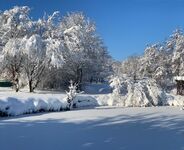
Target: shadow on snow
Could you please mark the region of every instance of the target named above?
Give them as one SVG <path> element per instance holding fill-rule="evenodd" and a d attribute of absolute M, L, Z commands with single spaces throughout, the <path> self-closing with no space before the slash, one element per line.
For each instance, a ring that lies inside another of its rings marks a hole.
<path fill-rule="evenodd" d="M 109 117 L 91 121 L 76 122 L 67 122 L 67 119 L 53 119 L 33 121 L 27 121 L 23 122 L 19 121 L 13 121 L 9 122 L 9 118 L 5 118 L 0 121 L 0 146 L 2 150 L 10 150 L 14 149 L 23 150 L 38 150 L 42 149 L 47 150 L 61 150 L 59 149 L 68 150 L 86 150 L 84 149 L 93 150 L 151 150 L 180 150 L 184 149 L 184 120 L 175 116 L 170 117 L 170 116 L 163 115 L 154 117 L 154 114 L 148 113 L 140 113 L 136 115 L 121 115 L 114 117 Z M 23 116 L 28 117 L 43 115 L 41 114 L 36 114 L 29 116 Z M 15 118 L 21 118 L 22 116 Z"/>

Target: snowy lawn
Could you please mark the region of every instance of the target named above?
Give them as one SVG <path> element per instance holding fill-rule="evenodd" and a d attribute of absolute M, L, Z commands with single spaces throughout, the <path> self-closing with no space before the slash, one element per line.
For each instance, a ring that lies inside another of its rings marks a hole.
<path fill-rule="evenodd" d="M 18 117 L 2 118 L 0 120 L 0 149 L 3 150 L 60 150 L 86 150 L 84 149 L 93 150 L 184 150 L 184 112 L 175 107 L 164 107 L 134 108 L 99 107 L 94 109 L 76 110 L 64 112 L 58 112 L 43 114 L 27 115 Z"/>

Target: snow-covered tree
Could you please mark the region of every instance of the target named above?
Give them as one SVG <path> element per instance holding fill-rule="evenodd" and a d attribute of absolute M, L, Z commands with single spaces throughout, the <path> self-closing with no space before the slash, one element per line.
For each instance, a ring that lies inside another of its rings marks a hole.
<path fill-rule="evenodd" d="M 27 76 L 28 83 L 31 93 L 36 88 L 41 81 L 54 81 L 51 79 L 45 79 L 47 73 L 57 76 L 57 83 L 59 82 L 63 84 L 71 79 L 77 83 L 79 89 L 83 81 L 90 81 L 91 78 L 104 78 L 108 72 L 110 67 L 109 63 L 110 57 L 104 44 L 103 41 L 96 32 L 94 24 L 81 13 L 71 13 L 63 17 L 63 19 L 57 11 L 50 15 L 45 15 L 40 19 L 34 20 L 29 16 L 30 8 L 26 6 L 19 7 L 18 6 L 0 13 L 0 58 L 6 58 L 6 64 L 10 64 L 14 61 L 21 61 L 21 69 L 23 65 L 24 70 L 20 69 L 19 74 Z M 4 53 L 4 51 L 8 51 L 10 53 Z M 22 61 L 22 56 L 25 58 Z"/>
<path fill-rule="evenodd" d="M 71 110 L 73 107 L 73 103 L 75 98 L 77 94 L 77 85 L 78 84 L 74 83 L 73 82 L 71 79 L 69 87 L 69 91 L 66 91 L 67 96 L 67 100 L 68 106 L 67 104 L 67 109 Z"/>
<path fill-rule="evenodd" d="M 133 77 L 132 78 L 135 82 L 138 77 L 138 73 L 140 66 L 139 62 L 140 62 L 139 56 L 129 56 L 131 57 L 127 57 L 129 58 L 123 62 L 122 63 L 122 70 L 123 74 L 127 74 L 129 77 Z"/>
<path fill-rule="evenodd" d="M 5 46 L 9 39 L 14 38 L 20 38 L 26 35 L 30 34 L 33 28 L 33 23 L 31 19 L 29 17 L 30 8 L 26 6 L 21 7 L 15 6 L 15 7 L 9 10 L 3 11 L 5 12 L 0 13 L 0 42 L 2 46 Z"/>
<path fill-rule="evenodd" d="M 92 75 L 89 74 L 91 73 L 96 73 L 96 75 L 99 75 L 102 70 L 104 70 L 103 66 L 107 65 L 107 61 L 109 57 L 109 56 L 105 47 L 102 41 L 96 33 L 94 24 L 87 19 L 85 17 L 82 13 L 71 13 L 64 17 L 60 26 L 61 30 L 62 33 L 63 31 L 64 50 L 63 55 L 65 62 L 66 66 L 64 66 L 64 69 L 74 81 L 78 84 L 80 90 L 80 87 L 83 79 L 87 77 L 88 75 L 88 80 Z"/>
<path fill-rule="evenodd" d="M 143 76 L 149 77 L 153 77 L 154 75 L 154 73 L 158 66 L 158 63 L 157 63 L 159 59 L 159 50 L 160 46 L 157 44 L 153 44 L 155 45 L 148 46 L 146 47 L 145 52 L 142 58 L 141 59 L 141 63 L 140 68 L 141 66 L 140 70 Z"/>
<path fill-rule="evenodd" d="M 19 91 L 20 87 L 20 79 L 23 68 L 24 60 L 24 55 L 22 49 L 22 39 L 18 38 L 14 39 L 11 39 L 8 41 L 3 49 L 3 53 L 2 51 L 3 57 L 2 62 L 4 71 L 6 74 L 6 78 L 10 80 L 13 84 L 16 91 L 17 92 Z"/>
<path fill-rule="evenodd" d="M 184 75 L 184 70 L 183 72 L 184 68 L 184 35 L 180 30 L 176 30 L 172 36 L 171 39 L 172 37 L 172 42 L 174 39 L 174 45 L 172 60 L 172 71 L 174 75 Z"/>
<path fill-rule="evenodd" d="M 36 34 L 34 35 L 33 35 L 29 38 L 26 37 L 22 40 L 26 41 L 24 42 L 25 54 L 25 59 L 24 68 L 28 81 L 29 88 L 30 92 L 33 92 L 34 90 L 38 85 L 40 81 L 44 71 L 49 62 L 50 61 L 46 55 L 46 51 L 45 44 L 41 37 L 37 34 Z"/>

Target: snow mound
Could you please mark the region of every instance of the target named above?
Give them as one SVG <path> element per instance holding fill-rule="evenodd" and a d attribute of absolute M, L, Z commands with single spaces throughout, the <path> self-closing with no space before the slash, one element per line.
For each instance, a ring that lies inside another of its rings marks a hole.
<path fill-rule="evenodd" d="M 90 96 L 79 96 L 81 95 L 77 96 L 74 100 L 74 104 L 77 108 L 84 107 L 90 107 L 99 106 L 99 103 L 98 102 L 94 97 Z"/>

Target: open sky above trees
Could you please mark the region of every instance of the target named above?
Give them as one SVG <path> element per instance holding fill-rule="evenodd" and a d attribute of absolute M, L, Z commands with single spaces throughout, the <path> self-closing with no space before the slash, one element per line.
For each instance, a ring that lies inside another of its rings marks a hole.
<path fill-rule="evenodd" d="M 43 16 L 44 12 L 51 14 L 55 11 L 58 10 L 63 14 L 74 11 L 81 11 L 92 20 L 94 20 L 96 24 L 98 32 L 102 37 L 110 53 L 115 59 L 120 60 L 124 59 L 133 54 L 142 54 L 147 44 L 151 44 L 164 41 L 176 28 L 182 28 L 184 25 L 183 19 L 184 21 L 184 1 L 180 0 L 115 0 L 117 1 L 110 0 L 106 1 L 106 0 L 59 0 L 52 1 L 44 0 L 33 0 L 29 1 L 23 0 L 0 0 L 0 10 L 5 11 L 3 10 L 9 9 L 16 5 L 23 6 L 21 5 L 26 5 L 33 9 L 31 12 L 32 19 L 37 19 L 42 16 Z"/>

